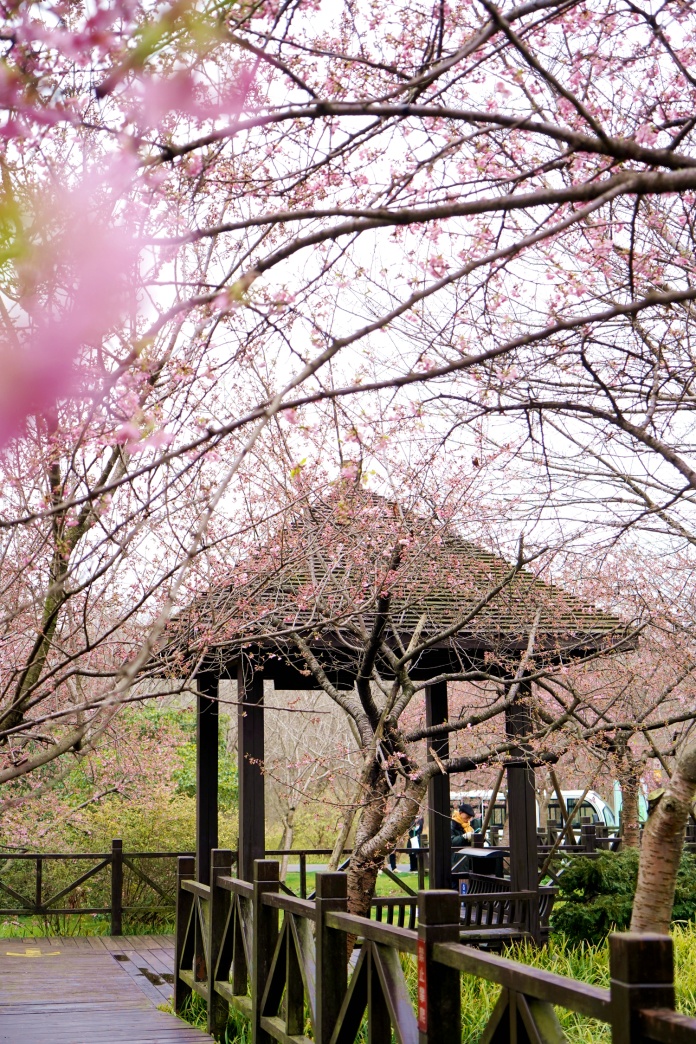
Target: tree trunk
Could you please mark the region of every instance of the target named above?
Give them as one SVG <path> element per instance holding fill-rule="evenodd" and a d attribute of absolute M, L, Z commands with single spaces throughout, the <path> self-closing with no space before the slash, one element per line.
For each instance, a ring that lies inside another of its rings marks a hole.
<path fill-rule="evenodd" d="M 622 808 L 621 812 L 622 830 L 622 844 L 624 848 L 640 848 L 639 796 L 640 776 L 635 770 L 625 770 L 620 776 L 622 791 Z"/>
<path fill-rule="evenodd" d="M 361 851 L 379 832 L 385 820 L 387 804 L 388 786 L 386 776 L 376 761 L 371 766 L 369 782 L 366 789 L 371 798 L 362 808 L 358 823 L 353 853 L 348 870 L 348 909 L 350 913 L 365 916 L 369 914 L 370 904 L 375 890 L 377 875 L 384 861 L 386 851 L 370 852 L 365 856 Z"/>
<path fill-rule="evenodd" d="M 384 856 L 380 858 L 353 862 L 349 865 L 347 886 L 348 904 L 348 909 L 350 913 L 365 917 L 369 916 L 371 902 L 375 892 L 377 876 L 384 861 Z"/>
<path fill-rule="evenodd" d="M 281 845 L 281 849 L 291 849 L 294 837 L 294 818 L 296 810 L 295 807 L 290 807 L 283 819 L 284 830 Z M 289 856 L 284 854 L 281 861 L 280 876 L 280 880 L 284 882 L 288 871 Z"/>
<path fill-rule="evenodd" d="M 670 928 L 677 874 L 683 845 L 684 831 L 696 790 L 696 742 L 692 742 L 679 756 L 672 776 L 659 803 L 650 816 L 644 830 L 638 880 L 630 928 L 632 932 L 647 932 L 667 934 Z"/>
<path fill-rule="evenodd" d="M 352 913 L 364 916 L 369 915 L 370 904 L 374 895 L 377 877 L 387 855 L 392 852 L 398 841 L 410 827 L 417 814 L 426 791 L 427 781 L 420 779 L 411 781 L 405 791 L 400 794 L 392 807 L 387 809 L 389 789 L 385 773 L 375 764 L 373 779 L 372 800 L 362 809 L 348 873 L 348 909 Z"/>

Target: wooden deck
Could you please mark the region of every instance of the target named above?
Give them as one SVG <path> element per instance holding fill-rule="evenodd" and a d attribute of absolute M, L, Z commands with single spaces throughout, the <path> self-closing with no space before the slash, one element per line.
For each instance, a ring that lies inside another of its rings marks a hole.
<path fill-rule="evenodd" d="M 212 1039 L 205 1033 L 156 1008 L 168 1001 L 173 992 L 174 946 L 172 936 L 133 936 L 116 938 L 100 937 L 0 939 L 0 1044 L 32 1044 L 44 1041 L 60 1044 L 201 1044 Z"/>

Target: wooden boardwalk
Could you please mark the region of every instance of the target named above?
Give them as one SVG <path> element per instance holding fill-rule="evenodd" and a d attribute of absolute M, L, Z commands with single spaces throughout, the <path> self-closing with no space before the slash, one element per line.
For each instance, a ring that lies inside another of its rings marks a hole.
<path fill-rule="evenodd" d="M 205 1033 L 156 1008 L 169 1000 L 173 992 L 174 944 L 171 936 L 131 936 L 127 937 L 99 937 L 0 939 L 0 1044 L 33 1044 L 45 1041 L 57 1044 L 199 1044 L 212 1039 Z"/>

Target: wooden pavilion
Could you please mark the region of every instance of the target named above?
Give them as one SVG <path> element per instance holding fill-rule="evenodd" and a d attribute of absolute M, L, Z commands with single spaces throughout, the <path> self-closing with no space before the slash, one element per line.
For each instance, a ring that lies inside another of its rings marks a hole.
<path fill-rule="evenodd" d="M 318 688 L 317 668 L 338 692 L 349 692 L 365 669 L 364 649 L 359 650 L 350 623 L 360 599 L 360 626 L 369 634 L 379 634 L 372 661 L 385 678 L 390 674 L 389 648 L 407 649 L 415 634 L 424 648 L 411 667 L 411 678 L 427 683 L 424 690 L 426 728 L 448 723 L 448 676 L 484 666 L 502 682 L 511 684 L 534 629 L 534 655 L 555 663 L 632 644 L 625 623 L 594 608 L 452 532 L 378 497 L 358 492 L 346 506 L 345 498 L 307 508 L 269 542 L 269 550 L 249 565 L 243 560 L 231 571 L 229 580 L 202 595 L 177 617 L 162 655 L 170 672 L 180 673 L 183 665 L 197 662 L 197 878 L 209 882 L 211 850 L 218 845 L 218 687 L 220 679 L 237 679 L 239 802 L 239 877 L 252 881 L 254 860 L 265 856 L 264 747 L 264 680 L 280 691 Z M 532 724 L 527 700 L 531 683 L 523 678 L 515 701 L 506 712 L 506 732 L 520 741 L 506 762 L 512 891 L 538 888 L 535 768 L 523 741 Z M 449 887 L 451 871 L 449 776 L 439 773 L 429 782 L 428 819 L 431 888 Z M 429 733 L 428 746 L 441 761 L 449 757 L 448 731 Z M 384 613 L 385 576 L 389 577 L 391 597 Z M 292 636 L 301 633 L 303 653 Z"/>

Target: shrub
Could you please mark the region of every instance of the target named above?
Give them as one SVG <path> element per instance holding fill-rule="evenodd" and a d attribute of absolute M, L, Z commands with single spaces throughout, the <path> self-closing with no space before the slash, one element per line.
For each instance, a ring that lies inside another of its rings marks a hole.
<path fill-rule="evenodd" d="M 625 930 L 629 927 L 638 871 L 639 852 L 632 848 L 619 853 L 601 852 L 595 858 L 577 857 L 559 876 L 559 895 L 551 922 L 553 931 L 563 933 L 571 943 L 601 941 L 611 930 Z M 696 857 L 686 853 L 682 858 L 678 874 L 673 915 L 673 921 L 690 921 L 696 919 Z"/>

